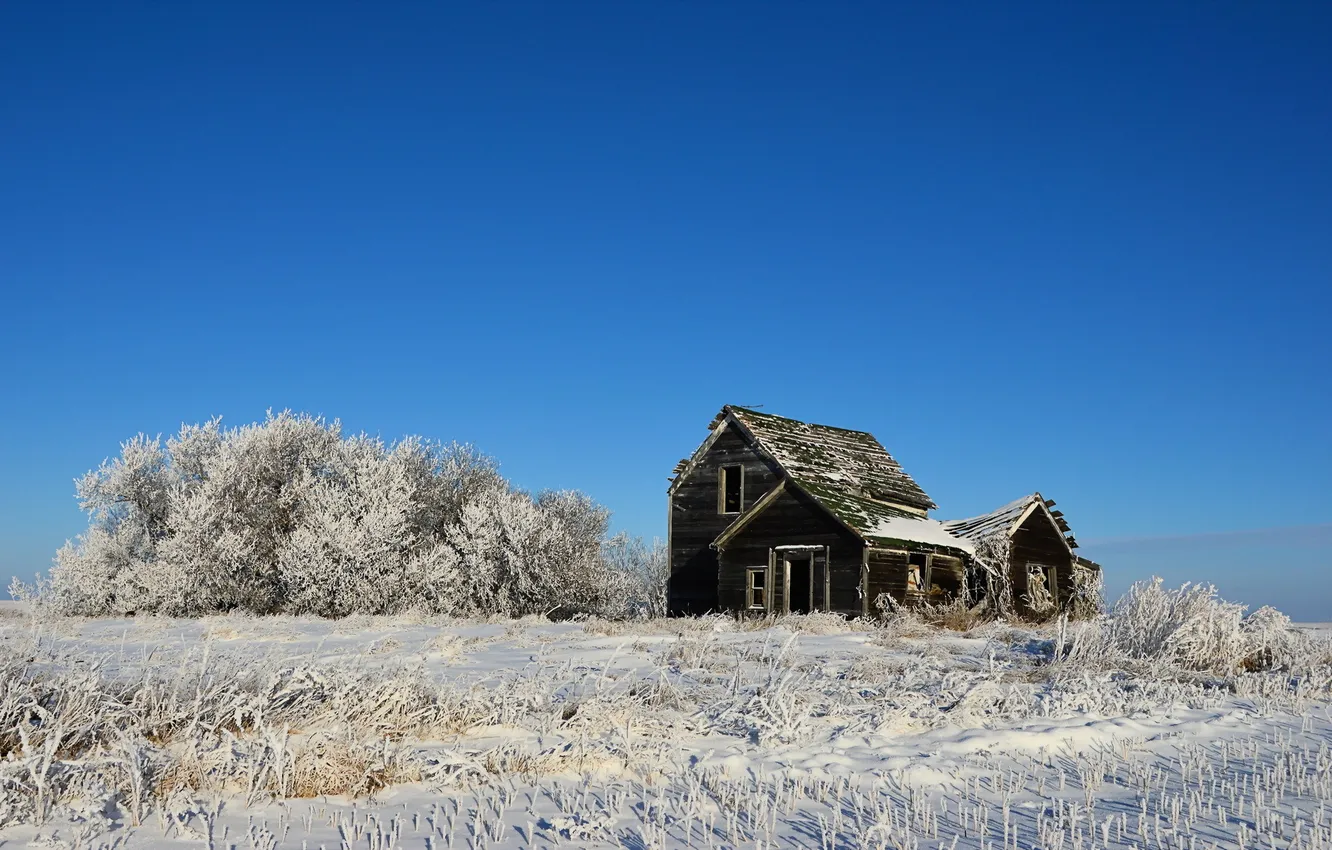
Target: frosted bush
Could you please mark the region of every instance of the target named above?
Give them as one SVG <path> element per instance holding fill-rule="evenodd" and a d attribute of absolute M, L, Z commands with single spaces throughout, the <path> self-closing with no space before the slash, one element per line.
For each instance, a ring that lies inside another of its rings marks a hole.
<path fill-rule="evenodd" d="M 1065 676 L 1077 677 L 1085 675 L 1090 671 L 1098 672 L 1127 666 L 1130 657 L 1116 642 L 1115 632 L 1107 618 L 1087 621 L 1074 621 L 1065 614 L 1056 620 L 1051 656 L 1055 679 Z"/>
<path fill-rule="evenodd" d="M 1314 667 L 1329 664 L 1327 641 L 1319 641 L 1293 627 L 1287 616 L 1266 606 L 1245 617 L 1245 606 L 1220 599 L 1213 585 L 1186 584 L 1177 589 L 1165 588 L 1160 578 L 1134 584 L 1106 615 L 1080 624 L 1070 623 L 1067 616 L 1061 617 L 1055 629 L 1053 658 L 1064 670 L 1109 669 L 1134 662 L 1227 675 L 1243 671 L 1282 670 L 1307 672 Z"/>
<path fill-rule="evenodd" d="M 1023 595 L 1023 600 L 1030 613 L 1039 619 L 1048 618 L 1056 609 L 1055 601 L 1051 588 L 1047 586 L 1044 572 L 1039 569 L 1029 567 L 1027 577 L 1027 592 Z"/>
<path fill-rule="evenodd" d="M 796 633 L 815 635 L 841 634 L 851 630 L 850 622 L 845 615 L 831 612 L 814 612 L 806 614 L 785 614 L 773 618 L 770 625 Z"/>
<path fill-rule="evenodd" d="M 1263 606 L 1242 620 L 1241 631 L 1245 639 L 1245 655 L 1241 663 L 1245 670 L 1262 670 L 1277 669 L 1307 671 L 1311 667 L 1328 665 L 1331 660 L 1326 641 L 1318 641 L 1293 626 L 1288 616 L 1270 606 Z"/>
<path fill-rule="evenodd" d="M 642 617 L 655 618 L 668 616 L 668 586 L 670 574 L 669 553 L 663 541 L 654 540 L 651 546 L 646 545 L 642 539 L 621 533 L 607 540 L 603 546 L 602 555 L 612 573 L 623 584 L 618 590 L 627 602 L 627 611 Z"/>
<path fill-rule="evenodd" d="M 1177 590 L 1164 588 L 1160 577 L 1136 583 L 1114 607 L 1109 620 L 1110 634 L 1116 646 L 1132 658 L 1149 659 L 1168 659 L 1190 669 L 1224 671 L 1233 670 L 1243 658 L 1246 644 L 1241 628 L 1244 606 L 1219 599 L 1213 585 L 1187 583 Z"/>
<path fill-rule="evenodd" d="M 15 584 L 15 594 L 57 614 L 92 615 L 148 613 L 189 616 L 236 611 L 346 616 L 357 612 L 519 616 L 563 610 L 625 615 L 628 600 L 639 600 L 644 613 L 661 614 L 666 572 L 664 549 L 621 536 L 607 540 L 609 513 L 585 495 L 571 491 L 530 494 L 510 486 L 492 460 L 466 446 L 437 444 L 413 437 L 392 444 L 364 435 L 344 437 L 338 422 L 284 412 L 257 423 L 227 430 L 217 420 L 186 426 L 167 442 L 141 435 L 123 444 L 121 455 L 77 480 L 77 495 L 90 520 L 88 531 L 59 551 L 49 577 L 30 587 Z"/>
<path fill-rule="evenodd" d="M 1101 570 L 1081 567 L 1074 567 L 1072 574 L 1072 591 L 1066 608 L 1070 616 L 1076 619 L 1092 619 L 1104 612 L 1104 580 Z"/>
<path fill-rule="evenodd" d="M 999 617 L 1010 617 L 1016 613 L 1011 576 L 1011 540 L 1005 535 L 994 535 L 982 539 L 977 543 L 974 557 L 982 572 L 985 589 L 984 595 L 986 607 Z"/>

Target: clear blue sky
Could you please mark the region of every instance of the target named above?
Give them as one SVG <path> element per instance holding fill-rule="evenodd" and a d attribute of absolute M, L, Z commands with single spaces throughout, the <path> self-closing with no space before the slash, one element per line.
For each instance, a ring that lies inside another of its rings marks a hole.
<path fill-rule="evenodd" d="M 1298 617 L 1332 619 L 1332 403 L 1328 382 L 1332 257 L 1332 7 L 1325 3 L 1087 4 L 483 3 L 17 2 L 0 5 L 0 550 L 0 574 L 31 576 L 82 524 L 70 482 L 137 432 L 162 433 L 218 413 L 238 425 L 281 407 L 320 413 L 389 438 L 408 433 L 476 442 L 521 486 L 582 488 L 615 510 L 616 526 L 649 536 L 663 532 L 666 477 L 724 402 L 875 432 L 951 517 L 978 513 L 1036 489 L 1057 500 L 1117 589 L 1149 573 L 1213 581 L 1243 602 L 1279 604 Z"/>

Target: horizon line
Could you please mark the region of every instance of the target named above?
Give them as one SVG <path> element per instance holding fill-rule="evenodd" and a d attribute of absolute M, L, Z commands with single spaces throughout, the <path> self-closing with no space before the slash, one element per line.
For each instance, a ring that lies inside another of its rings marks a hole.
<path fill-rule="evenodd" d="M 1281 533 L 1307 533 L 1332 532 L 1332 521 L 1327 522 L 1284 526 L 1275 526 L 1182 534 L 1144 535 L 1132 536 L 1091 538 L 1080 542 L 1080 547 L 1135 543 L 1168 542 L 1182 542 L 1252 536 L 1260 536 Z"/>

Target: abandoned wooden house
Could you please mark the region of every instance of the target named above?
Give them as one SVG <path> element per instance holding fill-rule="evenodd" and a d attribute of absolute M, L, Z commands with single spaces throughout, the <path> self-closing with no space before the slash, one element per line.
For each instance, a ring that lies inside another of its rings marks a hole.
<path fill-rule="evenodd" d="M 691 457 L 678 463 L 669 488 L 670 608 L 676 614 L 724 611 L 765 613 L 830 611 L 859 616 L 877 612 L 876 601 L 885 594 L 901 605 L 966 596 L 978 604 L 991 589 L 999 558 L 1006 564 L 1020 605 L 1035 591 L 1037 607 L 1045 602 L 1044 586 L 1056 606 L 1071 598 L 1075 544 L 1060 513 L 1037 494 L 980 517 L 947 523 L 928 517 L 937 506 L 871 434 L 798 421 L 742 407 L 725 406 L 709 426 L 711 433 Z"/>

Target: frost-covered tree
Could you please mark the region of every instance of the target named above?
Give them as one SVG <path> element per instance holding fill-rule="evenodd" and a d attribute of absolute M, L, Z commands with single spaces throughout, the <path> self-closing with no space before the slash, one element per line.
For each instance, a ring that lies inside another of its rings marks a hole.
<path fill-rule="evenodd" d="M 460 613 L 501 612 L 515 615 L 547 613 L 557 609 L 602 610 L 609 595 L 608 578 L 599 554 L 609 515 L 584 495 L 570 492 L 546 493 L 534 499 L 521 491 L 496 490 L 466 503 L 458 522 L 445 529 L 445 542 L 452 553 L 440 556 L 447 561 L 452 578 L 444 584 L 456 588 L 456 595 L 445 607 Z"/>
<path fill-rule="evenodd" d="M 388 450 L 380 441 L 357 436 L 340 444 L 329 463 L 316 470 L 302 470 L 295 487 L 301 498 L 300 508 L 277 551 L 277 578 L 286 607 L 306 613 L 335 617 L 363 610 L 394 611 L 410 605 L 406 566 L 416 552 L 432 543 L 430 530 L 419 525 L 429 487 L 424 487 L 416 455 L 423 447 L 418 442 L 405 442 Z"/>
<path fill-rule="evenodd" d="M 158 545 L 168 534 L 170 493 L 175 479 L 166 453 L 158 440 L 141 435 L 122 444 L 121 456 L 104 464 L 75 481 L 80 507 L 89 514 L 90 527 L 75 543 L 67 543 L 57 554 L 53 571 L 49 589 L 72 610 L 132 611 L 148 602 L 159 590 L 153 579 Z"/>
<path fill-rule="evenodd" d="M 602 556 L 608 567 L 610 574 L 618 580 L 617 586 L 631 611 L 650 617 L 665 617 L 668 611 L 668 587 L 670 574 L 669 553 L 663 541 L 655 538 L 650 546 L 641 539 L 622 532 L 606 540 L 603 545 Z"/>
<path fill-rule="evenodd" d="M 338 422 L 285 411 L 254 424 L 224 430 L 219 420 L 184 427 L 168 441 L 140 436 L 123 444 L 121 454 L 77 481 L 77 494 L 90 519 L 88 531 L 59 551 L 49 579 L 23 591 L 59 612 L 87 614 L 152 612 L 183 616 L 233 610 L 337 616 L 415 610 L 464 614 L 528 614 L 563 609 L 609 613 L 644 581 L 646 556 L 622 557 L 627 542 L 605 545 L 609 513 L 586 496 L 569 490 L 530 495 L 505 482 L 493 461 L 468 446 L 438 444 L 413 437 L 391 444 L 363 435 L 344 437 Z"/>

